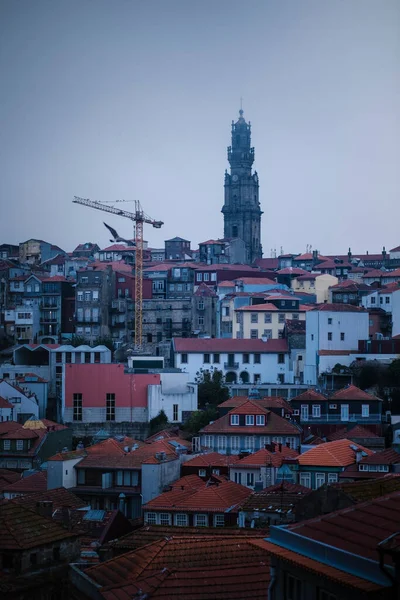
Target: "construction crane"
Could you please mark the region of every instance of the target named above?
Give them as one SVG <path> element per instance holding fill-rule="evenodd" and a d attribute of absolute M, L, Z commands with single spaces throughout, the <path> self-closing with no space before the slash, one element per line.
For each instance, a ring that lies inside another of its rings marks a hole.
<path fill-rule="evenodd" d="M 135 223 L 135 243 L 136 247 L 135 270 L 135 316 L 134 347 L 136 352 L 143 352 L 143 337 L 142 333 L 143 329 L 143 227 L 145 223 L 153 226 L 158 229 L 162 227 L 163 222 L 154 220 L 145 214 L 139 201 L 135 199 L 135 212 L 133 213 L 113 207 L 101 202 L 74 196 L 73 202 L 85 206 L 110 213 L 119 216 L 129 219 Z"/>

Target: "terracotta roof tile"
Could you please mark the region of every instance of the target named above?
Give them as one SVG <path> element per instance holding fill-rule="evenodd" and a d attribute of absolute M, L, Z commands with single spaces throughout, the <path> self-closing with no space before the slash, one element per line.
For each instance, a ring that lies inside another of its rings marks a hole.
<path fill-rule="evenodd" d="M 52 501 L 54 510 L 59 508 L 66 507 L 75 509 L 87 506 L 87 503 L 67 489 L 63 487 L 50 490 L 38 491 L 14 498 L 12 501 L 17 504 L 36 511 L 37 503 L 43 501 Z"/>
<path fill-rule="evenodd" d="M 292 398 L 290 402 L 297 401 L 313 401 L 311 402 L 317 401 L 321 401 L 323 402 L 327 400 L 327 397 L 313 389 L 309 389 L 297 396 Z"/>
<path fill-rule="evenodd" d="M 173 460 L 178 458 L 173 446 L 166 440 L 161 440 L 146 444 L 141 445 L 135 450 L 126 453 L 123 446 L 115 440 L 111 438 L 97 444 L 85 448 L 86 456 L 79 465 L 80 467 L 102 468 L 107 467 L 114 468 L 118 467 L 123 468 L 131 468 L 140 469 L 142 464 L 152 462 L 158 463 L 161 461 L 156 457 L 156 453 L 165 452 L 165 460 Z"/>
<path fill-rule="evenodd" d="M 298 452 L 283 445 L 282 446 L 280 452 L 278 444 L 275 444 L 275 451 L 272 452 L 264 448 L 239 460 L 235 467 L 238 468 L 252 468 L 260 466 L 272 466 L 278 468 L 282 465 L 283 461 L 288 458 L 295 458 L 299 456 Z"/>
<path fill-rule="evenodd" d="M 13 405 L 7 401 L 7 400 L 0 396 L 0 408 L 12 409 L 13 407 Z"/>
<path fill-rule="evenodd" d="M 266 312 L 277 311 L 279 310 L 274 304 L 270 303 L 266 303 L 264 304 L 259 304 L 247 306 L 245 306 L 235 309 L 236 312 Z"/>
<path fill-rule="evenodd" d="M 299 465 L 320 466 L 320 467 L 327 466 L 337 466 L 344 467 L 352 464 L 356 462 L 356 451 L 352 448 L 356 447 L 368 455 L 373 454 L 373 451 L 351 441 L 347 439 L 340 440 L 329 442 L 317 446 L 300 455 L 297 460 L 298 460 Z"/>
<path fill-rule="evenodd" d="M 257 399 L 251 397 L 251 401 L 255 404 L 267 409 L 274 408 L 283 408 L 287 412 L 292 413 L 293 411 L 289 403 L 283 398 L 279 396 L 267 396 Z M 235 396 L 230 398 L 222 403 L 218 405 L 218 408 L 233 408 L 241 406 L 246 402 L 249 398 L 245 396 Z"/>
<path fill-rule="evenodd" d="M 288 422 L 288 420 L 279 416 L 272 412 L 267 411 L 266 426 L 234 426 L 230 425 L 230 415 L 232 411 L 206 426 L 201 431 L 205 433 L 229 433 L 234 434 L 238 433 L 251 435 L 255 434 L 264 435 L 299 435 L 299 429 L 292 423 Z M 248 413 L 252 415 L 257 413 Z M 235 412 L 237 409 L 233 409 Z"/>
<path fill-rule="evenodd" d="M 345 427 L 333 433 L 328 435 L 328 440 L 333 441 L 341 439 L 379 439 L 379 436 L 375 433 L 360 425 L 357 425 L 349 430 Z"/>
<path fill-rule="evenodd" d="M 264 408 L 258 403 L 254 402 L 253 400 L 247 399 L 244 403 L 237 406 L 230 410 L 228 414 L 246 415 L 244 414 L 263 415 L 268 415 L 269 411 Z"/>
<path fill-rule="evenodd" d="M 211 452 L 196 456 L 192 459 L 188 460 L 183 464 L 183 468 L 187 466 L 190 467 L 224 467 L 232 465 L 239 460 L 239 455 L 224 455 L 217 452 Z"/>
<path fill-rule="evenodd" d="M 287 340 L 283 339 L 270 339 L 264 342 L 262 339 L 246 339 L 224 338 L 173 338 L 173 342 L 176 352 L 197 352 L 201 353 L 208 352 L 245 352 L 268 353 L 284 353 L 288 352 L 288 347 Z"/>
<path fill-rule="evenodd" d="M 391 465 L 400 463 L 400 454 L 396 450 L 392 448 L 388 448 L 388 449 L 375 453 L 369 456 L 363 458 L 360 462 L 360 464 L 383 465 Z"/>
<path fill-rule="evenodd" d="M 15 493 L 28 494 L 34 492 L 41 492 L 47 490 L 47 472 L 40 471 L 28 476 L 24 477 L 13 483 L 11 483 L 2 490 L 6 493 Z"/>
<path fill-rule="evenodd" d="M 350 385 L 346 387 L 339 390 L 330 396 L 330 400 L 365 400 L 365 401 L 380 400 L 379 398 L 373 395 L 368 393 L 353 385 Z"/>

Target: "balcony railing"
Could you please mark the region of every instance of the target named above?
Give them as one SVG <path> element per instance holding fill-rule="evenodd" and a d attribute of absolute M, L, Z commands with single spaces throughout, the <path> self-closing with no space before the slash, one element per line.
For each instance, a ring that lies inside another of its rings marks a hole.
<path fill-rule="evenodd" d="M 307 417 L 300 415 L 300 422 L 309 423 L 309 424 L 316 423 L 320 424 L 325 423 L 334 423 L 332 424 L 341 423 L 353 423 L 357 422 L 362 424 L 365 423 L 380 423 L 382 420 L 382 414 L 371 414 L 368 416 L 363 416 L 360 414 L 351 414 L 346 418 L 342 418 L 340 414 L 336 414 L 334 415 L 322 415 L 318 417 L 314 417 L 309 414 Z"/>
<path fill-rule="evenodd" d="M 58 322 L 57 318 L 53 318 L 44 317 L 40 318 L 40 323 L 43 324 L 54 324 Z"/>
<path fill-rule="evenodd" d="M 224 368 L 227 369 L 239 369 L 239 362 L 225 362 L 224 364 Z"/>

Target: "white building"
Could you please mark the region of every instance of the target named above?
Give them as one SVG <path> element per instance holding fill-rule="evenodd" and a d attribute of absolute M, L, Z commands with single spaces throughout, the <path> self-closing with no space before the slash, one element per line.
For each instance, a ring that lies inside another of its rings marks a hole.
<path fill-rule="evenodd" d="M 293 374 L 289 368 L 289 351 L 286 339 L 232 339 L 226 338 L 222 339 L 210 338 L 172 338 L 172 353 L 175 367 L 189 374 L 189 379 L 194 382 L 201 369 L 208 370 L 212 368 L 222 371 L 225 378 L 226 383 L 236 383 L 240 381 L 244 383 L 269 383 L 280 384 L 293 382 Z"/>
<path fill-rule="evenodd" d="M 392 310 L 392 289 L 378 289 L 367 295 L 362 297 L 361 300 L 362 306 L 367 309 L 374 309 L 379 308 L 391 314 Z"/>
<path fill-rule="evenodd" d="M 308 312 L 306 316 L 306 359 L 304 367 L 304 383 L 311 385 L 317 385 L 320 369 L 320 351 L 327 351 L 340 353 L 340 351 L 358 351 L 358 340 L 369 340 L 369 315 L 365 308 L 345 304 L 323 304 Z"/>
<path fill-rule="evenodd" d="M 169 422 L 176 422 L 180 423 L 186 420 L 187 416 L 198 409 L 198 395 L 197 386 L 187 373 L 160 373 L 160 384 L 156 385 L 148 385 L 147 396 L 148 420 L 156 417 L 163 409 L 168 418 Z"/>
<path fill-rule="evenodd" d="M 12 414 L 12 419 L 7 419 L 10 420 L 18 421 L 19 417 L 24 421 L 33 416 L 37 419 L 39 415 L 39 405 L 36 396 L 30 392 L 24 392 L 20 387 L 11 385 L 10 383 L 4 380 L 0 380 L 0 397 L 2 398 L 12 405 L 13 409 Z"/>
<path fill-rule="evenodd" d="M 400 334 L 400 289 L 392 293 L 392 337 L 399 336 Z"/>

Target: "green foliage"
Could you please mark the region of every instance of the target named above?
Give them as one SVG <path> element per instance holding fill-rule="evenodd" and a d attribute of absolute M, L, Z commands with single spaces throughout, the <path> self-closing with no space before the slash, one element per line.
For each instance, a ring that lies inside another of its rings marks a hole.
<path fill-rule="evenodd" d="M 150 420 L 149 425 L 149 434 L 152 435 L 164 429 L 169 426 L 169 422 L 166 414 L 163 409 L 162 409 L 157 416 Z"/>
<path fill-rule="evenodd" d="M 392 385 L 396 386 L 400 386 L 400 359 L 397 359 L 392 361 L 392 362 L 388 367 L 388 373 L 391 380 Z"/>
<path fill-rule="evenodd" d="M 204 427 L 210 423 L 210 421 L 216 420 L 218 417 L 218 412 L 215 406 L 211 406 L 204 410 L 200 410 L 193 412 L 188 420 L 184 424 L 182 428 L 192 434 L 196 434 Z"/>
<path fill-rule="evenodd" d="M 198 407 L 201 409 L 205 409 L 209 407 L 215 407 L 229 398 L 229 390 L 225 385 L 224 377 L 222 371 L 221 371 L 212 367 L 209 370 L 203 369 L 197 372 L 195 380 L 198 385 Z"/>

